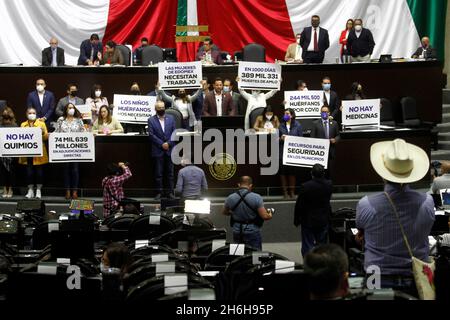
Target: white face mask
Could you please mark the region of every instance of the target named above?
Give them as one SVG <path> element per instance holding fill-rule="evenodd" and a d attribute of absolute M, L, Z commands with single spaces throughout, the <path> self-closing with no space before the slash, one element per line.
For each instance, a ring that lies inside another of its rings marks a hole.
<path fill-rule="evenodd" d="M 95 97 L 97 97 L 97 98 L 101 96 L 102 92 L 100 90 L 96 90 L 98 91 L 95 91 Z"/>
<path fill-rule="evenodd" d="M 356 25 L 355 28 L 355 30 L 359 32 L 360 31 L 362 30 L 362 26 L 360 25 Z"/>
<path fill-rule="evenodd" d="M 75 113 L 75 109 L 69 109 L 68 111 L 68 115 L 73 116 Z"/>
<path fill-rule="evenodd" d="M 32 121 L 36 120 L 36 114 L 28 114 L 27 116 L 28 120 Z"/>
<path fill-rule="evenodd" d="M 44 86 L 42 85 L 37 85 L 36 88 L 37 91 L 40 92 L 40 93 L 44 91 Z"/>

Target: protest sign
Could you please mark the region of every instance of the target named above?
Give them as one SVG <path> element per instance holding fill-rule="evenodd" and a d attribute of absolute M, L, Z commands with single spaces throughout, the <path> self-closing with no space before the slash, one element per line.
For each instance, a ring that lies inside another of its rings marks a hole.
<path fill-rule="evenodd" d="M 202 65 L 200 60 L 196 62 L 176 63 L 159 63 L 158 68 L 158 74 L 159 78 L 160 88 L 164 90 L 178 89 L 182 88 L 187 89 L 197 89 L 201 88 L 202 72 Z"/>
<path fill-rule="evenodd" d="M 296 118 L 307 119 L 316 119 L 321 117 L 321 108 L 323 105 L 323 98 L 324 94 L 323 91 L 285 91 L 284 95 L 286 103 L 285 108 L 292 108 L 295 112 Z"/>
<path fill-rule="evenodd" d="M 113 103 L 114 107 L 113 114 L 119 122 L 124 123 L 139 123 L 146 124 L 149 117 L 155 115 L 155 110 L 156 96 L 123 95 L 115 94 Z"/>
<path fill-rule="evenodd" d="M 89 105 L 75 105 L 76 109 L 80 112 L 82 120 L 92 120 L 92 113 L 91 106 Z"/>
<path fill-rule="evenodd" d="M 49 135 L 49 161 L 58 163 L 69 162 L 95 162 L 95 142 L 93 133 L 89 132 L 71 133 L 58 133 L 54 132 Z"/>
<path fill-rule="evenodd" d="M 238 74 L 239 79 L 238 84 L 239 88 L 244 89 L 252 89 L 279 90 L 281 82 L 281 66 L 277 64 L 239 61 Z"/>
<path fill-rule="evenodd" d="M 320 164 L 327 168 L 328 162 L 328 157 L 330 144 L 330 140 L 324 139 L 307 138 L 294 136 L 286 136 L 284 141 L 283 160 L 283 165 L 303 167 L 311 167 L 315 164 Z"/>
<path fill-rule="evenodd" d="M 16 128 L 0 128 L 0 139 L 1 147 L 0 149 L 1 157 L 39 157 L 43 155 L 43 150 L 42 129 L 39 127 L 25 128 L 20 127 Z"/>
<path fill-rule="evenodd" d="M 370 100 L 360 100 L 342 101 L 342 126 L 358 126 L 371 125 L 380 126 L 380 99 L 372 99 Z"/>

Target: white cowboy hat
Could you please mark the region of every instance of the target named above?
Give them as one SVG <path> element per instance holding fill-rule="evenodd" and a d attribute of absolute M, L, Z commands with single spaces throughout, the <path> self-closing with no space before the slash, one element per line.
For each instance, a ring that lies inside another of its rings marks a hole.
<path fill-rule="evenodd" d="M 393 141 L 387 141 L 375 143 L 371 146 L 370 155 L 371 164 L 376 172 L 385 180 L 396 183 L 412 183 L 421 180 L 429 171 L 430 161 L 425 151 L 419 147 L 408 143 L 402 139 L 397 139 Z"/>

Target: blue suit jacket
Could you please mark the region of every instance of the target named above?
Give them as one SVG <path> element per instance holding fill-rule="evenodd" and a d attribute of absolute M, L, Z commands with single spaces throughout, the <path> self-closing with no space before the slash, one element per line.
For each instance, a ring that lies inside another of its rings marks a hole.
<path fill-rule="evenodd" d="M 165 155 L 171 156 L 170 155 L 175 142 L 171 140 L 172 133 L 176 130 L 175 126 L 175 122 L 171 116 L 165 115 L 165 129 L 163 133 L 163 131 L 157 115 L 148 118 L 148 132 L 151 143 L 152 151 L 152 157 L 161 157 Z M 165 142 L 169 143 L 170 147 L 167 151 L 163 150 L 162 146 Z"/>
<path fill-rule="evenodd" d="M 27 107 L 32 107 L 36 109 L 37 117 L 38 118 L 46 117 L 47 121 L 46 122 L 47 126 L 52 119 L 54 113 L 55 107 L 55 97 L 53 93 L 49 91 L 45 90 L 44 95 L 43 103 L 42 107 L 39 99 L 38 92 L 35 90 L 28 94 L 27 101 Z"/>
<path fill-rule="evenodd" d="M 78 61 L 78 65 L 87 65 L 86 61 L 90 58 L 91 50 L 92 46 L 94 49 L 94 61 L 98 60 L 97 54 L 98 52 L 103 53 L 102 44 L 100 41 L 97 46 L 93 46 L 91 43 L 89 39 L 87 39 L 82 42 L 80 46 L 80 55 Z"/>

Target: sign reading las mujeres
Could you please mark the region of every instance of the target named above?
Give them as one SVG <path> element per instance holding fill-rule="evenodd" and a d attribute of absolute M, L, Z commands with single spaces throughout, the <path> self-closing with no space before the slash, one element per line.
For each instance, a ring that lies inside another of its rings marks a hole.
<path fill-rule="evenodd" d="M 41 157 L 43 153 L 42 128 L 0 128 L 0 140 L 1 146 L 0 150 L 1 154 L 1 157 Z"/>

